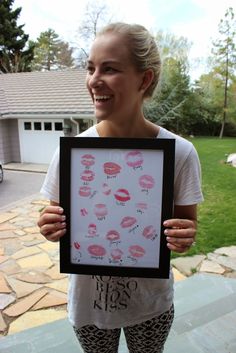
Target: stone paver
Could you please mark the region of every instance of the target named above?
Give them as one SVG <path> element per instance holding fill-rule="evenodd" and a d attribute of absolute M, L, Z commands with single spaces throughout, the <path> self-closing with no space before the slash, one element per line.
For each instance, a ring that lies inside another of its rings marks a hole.
<path fill-rule="evenodd" d="M 34 268 L 43 268 L 47 269 L 51 267 L 53 264 L 53 263 L 48 255 L 44 253 L 39 253 L 39 254 L 31 256 L 17 260 L 17 264 L 22 268 L 24 269 L 29 268 L 29 269 Z"/>
<path fill-rule="evenodd" d="M 36 303 L 43 297 L 48 293 L 46 289 L 42 289 L 30 295 L 23 299 L 21 299 L 15 304 L 14 304 L 8 308 L 3 311 L 4 314 L 10 317 L 16 317 L 24 313 L 28 310 L 33 307 L 35 303 Z"/>
<path fill-rule="evenodd" d="M 24 202 L 23 200 L 21 205 L 0 214 L 0 328 L 0 336 L 10 334 L 63 318 L 67 317 L 67 299 L 68 275 L 60 273 L 59 268 L 59 244 L 48 242 L 42 237 L 36 224 L 40 212 L 49 202 L 43 199 L 39 195 L 38 199 Z M 171 261 L 173 268 L 174 277 L 175 281 L 181 281 L 190 276 L 197 271 L 218 274 L 236 279 L 236 246 L 221 248 L 210 254 L 182 257 L 182 256 Z"/>
<path fill-rule="evenodd" d="M 0 294 L 0 310 L 6 309 L 5 308 L 16 300 L 16 297 L 11 294 Z"/>
<path fill-rule="evenodd" d="M 27 283 L 17 279 L 13 278 L 8 278 L 8 280 L 7 280 L 10 286 L 15 293 L 18 299 L 26 296 L 29 294 L 30 294 L 42 287 L 42 284 L 37 284 Z"/>
<path fill-rule="evenodd" d="M 1 274 L 0 272 L 0 293 L 10 293 L 12 292 L 8 285 L 7 284 L 7 280 L 6 282 L 5 277 L 2 272 Z"/>
<path fill-rule="evenodd" d="M 204 260 L 201 265 L 199 271 L 200 272 L 205 272 L 212 273 L 221 274 L 221 275 L 225 273 L 226 271 L 222 266 L 217 263 L 214 262 L 209 260 Z"/>
<path fill-rule="evenodd" d="M 43 272 L 37 271 L 29 271 L 31 272 L 20 273 L 14 276 L 16 278 L 24 282 L 31 283 L 37 283 L 41 284 L 50 283 L 52 280 L 52 278 L 48 275 Z"/>
<path fill-rule="evenodd" d="M 52 291 L 46 295 L 37 303 L 32 307 L 32 310 L 36 310 L 44 308 L 50 308 L 50 307 L 62 305 L 67 304 L 67 295 L 63 293 L 56 291 Z"/>
<path fill-rule="evenodd" d="M 206 257 L 207 256 L 201 255 L 196 255 L 192 256 L 180 257 L 172 260 L 171 263 L 175 268 L 176 268 L 182 273 L 187 276 L 189 276 L 196 272 L 198 270 L 201 263 Z"/>
<path fill-rule="evenodd" d="M 40 253 L 40 249 L 39 248 L 35 246 L 36 247 L 27 248 L 23 248 L 25 249 L 19 250 L 19 251 L 12 255 L 12 258 L 16 260 L 19 259 L 29 256 L 30 256 Z"/>
<path fill-rule="evenodd" d="M 66 310 L 59 310 L 49 309 L 47 310 L 33 311 L 25 313 L 18 318 L 10 324 L 9 334 L 13 334 L 21 331 L 26 329 L 27 328 L 32 328 L 36 326 L 38 326 L 58 320 L 66 318 L 67 314 Z"/>
<path fill-rule="evenodd" d="M 8 212 L 0 214 L 0 223 L 3 223 L 11 220 L 12 219 L 17 217 L 18 215 L 17 213 L 11 212 Z"/>
<path fill-rule="evenodd" d="M 7 328 L 7 325 L 5 321 L 2 316 L 1 311 L 0 313 L 0 332 L 4 332 Z"/>

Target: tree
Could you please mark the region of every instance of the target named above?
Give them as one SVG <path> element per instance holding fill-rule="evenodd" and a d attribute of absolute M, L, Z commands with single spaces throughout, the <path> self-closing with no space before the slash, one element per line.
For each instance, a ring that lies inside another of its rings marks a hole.
<path fill-rule="evenodd" d="M 53 29 L 48 29 L 47 31 L 41 32 L 39 37 L 35 43 L 34 58 L 32 65 L 33 70 L 38 71 L 47 71 L 60 69 L 69 68 L 73 66 L 74 62 L 72 55 L 73 51 L 73 48 L 70 48 L 68 43 L 62 41 Z"/>
<path fill-rule="evenodd" d="M 17 21 L 19 17 L 21 11 L 20 7 L 12 11 L 12 6 L 15 0 L 1 0 L 0 5 L 0 70 L 2 73 L 6 73 L 26 71 L 31 71 L 31 66 L 30 64 L 33 58 L 33 53 L 34 47 L 33 43 L 28 43 L 29 36 L 25 34 L 23 29 L 24 25 L 17 25 Z"/>
<path fill-rule="evenodd" d="M 222 120 L 220 133 L 219 137 L 222 138 L 228 113 L 228 104 L 229 86 L 232 81 L 234 74 L 236 59 L 236 46 L 235 42 L 236 30 L 236 22 L 234 18 L 234 13 L 231 7 L 227 9 L 223 20 L 221 18 L 218 28 L 220 36 L 218 39 L 213 42 L 213 47 L 212 52 L 214 56 L 213 61 L 215 64 L 214 70 L 216 75 L 221 79 L 223 92 L 222 115 Z"/>
<path fill-rule="evenodd" d="M 150 120 L 178 133 L 186 133 L 184 124 L 186 111 L 185 106 L 189 91 L 188 59 L 187 55 L 190 45 L 184 37 L 179 38 L 169 33 L 166 33 L 159 31 L 156 37 L 160 50 L 162 62 L 162 73 L 159 86 L 152 100 L 146 102 L 144 110 L 146 115 Z"/>
<path fill-rule="evenodd" d="M 99 1 L 95 3 L 91 0 L 87 3 L 86 7 L 82 22 L 78 29 L 79 43 L 79 52 L 77 60 L 80 67 L 85 67 L 87 60 L 88 56 L 89 48 L 91 44 L 95 38 L 98 31 L 106 24 L 110 23 L 112 16 L 110 15 L 110 11 L 108 5 L 103 1 Z"/>

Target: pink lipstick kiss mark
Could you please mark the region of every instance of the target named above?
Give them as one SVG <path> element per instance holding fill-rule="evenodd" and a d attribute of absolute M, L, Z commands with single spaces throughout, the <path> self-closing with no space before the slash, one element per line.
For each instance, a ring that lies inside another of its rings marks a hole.
<path fill-rule="evenodd" d="M 107 185 L 109 184 L 104 183 L 102 187 L 102 190 L 103 194 L 108 196 L 108 194 L 109 196 L 111 192 L 111 188 Z"/>
<path fill-rule="evenodd" d="M 133 256 L 135 258 L 139 258 L 144 256 L 145 254 L 145 249 L 142 247 L 138 245 L 133 245 L 129 247 L 129 251 L 132 257 Z"/>
<path fill-rule="evenodd" d="M 135 168 L 141 167 L 143 163 L 143 156 L 141 152 L 139 151 L 132 151 L 128 153 L 127 153 L 125 157 L 126 162 L 128 166 Z"/>
<path fill-rule="evenodd" d="M 118 249 L 113 249 L 111 252 L 111 256 L 113 260 L 120 260 L 123 254 L 122 250 L 121 250 L 117 248 Z"/>
<path fill-rule="evenodd" d="M 141 202 L 136 204 L 136 208 L 140 209 L 141 210 L 147 210 L 148 206 L 147 207 L 147 203 Z"/>
<path fill-rule="evenodd" d="M 80 187 L 79 191 L 79 195 L 83 197 L 87 197 L 91 195 L 91 188 L 87 186 L 83 186 L 81 187 Z"/>
<path fill-rule="evenodd" d="M 74 242 L 74 246 L 78 251 L 80 248 L 80 244 L 78 242 Z"/>
<path fill-rule="evenodd" d="M 113 162 L 106 162 L 108 163 L 104 163 L 104 173 L 109 176 L 115 176 L 120 173 L 121 167 L 117 164 Z"/>
<path fill-rule="evenodd" d="M 92 246 L 91 244 L 88 248 L 88 251 L 91 255 L 96 256 L 104 256 L 106 254 L 106 250 L 103 246 L 94 244 Z"/>
<path fill-rule="evenodd" d="M 107 208 L 105 204 L 96 204 L 94 208 L 94 212 L 97 218 L 104 218 L 107 214 L 108 213 Z"/>
<path fill-rule="evenodd" d="M 151 225 L 146 227 L 145 227 L 142 234 L 146 239 L 153 239 L 154 236 L 155 238 L 156 233 L 157 233 L 155 228 Z"/>
<path fill-rule="evenodd" d="M 121 222 L 120 224 L 122 228 L 128 228 L 132 226 L 137 222 L 136 218 L 127 216 L 128 217 L 124 217 Z"/>
<path fill-rule="evenodd" d="M 139 184 L 142 188 L 147 189 L 152 189 L 154 187 L 155 183 L 155 181 L 153 177 L 149 175 L 144 175 L 139 178 Z"/>
<path fill-rule="evenodd" d="M 89 197 L 91 194 L 91 188 L 87 186 L 82 186 L 84 187 L 80 187 L 79 191 L 79 195 L 83 197 Z"/>
<path fill-rule="evenodd" d="M 120 235 L 119 232 L 118 232 L 115 230 L 111 230 L 109 231 L 108 231 L 106 235 L 106 239 L 110 241 L 116 241 L 120 239 Z"/>
<path fill-rule="evenodd" d="M 95 157 L 90 154 L 86 154 L 82 156 L 82 162 L 81 160 L 82 165 L 87 166 L 87 167 L 92 166 L 95 162 Z"/>
<path fill-rule="evenodd" d="M 115 194 L 115 196 L 114 194 L 116 200 L 122 202 L 126 202 L 130 200 L 130 195 L 128 191 L 129 190 L 124 189 L 120 188 L 122 189 L 118 189 Z"/>
<path fill-rule="evenodd" d="M 95 224 L 91 223 L 90 225 L 89 223 L 88 230 L 88 234 L 91 236 L 95 236 L 97 232 L 97 228 Z"/>
<path fill-rule="evenodd" d="M 82 180 L 87 182 L 88 181 L 92 181 L 94 180 L 94 176 L 95 176 L 94 172 L 90 170 L 86 170 L 81 173 L 81 178 Z"/>

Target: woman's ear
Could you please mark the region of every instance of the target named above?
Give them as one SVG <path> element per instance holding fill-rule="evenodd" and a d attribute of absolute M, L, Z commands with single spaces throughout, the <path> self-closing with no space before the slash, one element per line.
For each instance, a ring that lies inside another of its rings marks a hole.
<path fill-rule="evenodd" d="M 151 69 L 147 69 L 143 74 L 142 81 L 142 85 L 141 83 L 140 90 L 143 90 L 141 91 L 145 92 L 151 84 L 153 80 L 154 76 L 153 70 Z"/>

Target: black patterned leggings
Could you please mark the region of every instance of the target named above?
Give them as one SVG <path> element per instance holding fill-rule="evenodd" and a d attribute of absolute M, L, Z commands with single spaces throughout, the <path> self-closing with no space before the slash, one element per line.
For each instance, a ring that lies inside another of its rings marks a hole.
<path fill-rule="evenodd" d="M 159 353 L 163 352 L 165 342 L 169 333 L 174 317 L 174 305 L 170 309 L 159 316 L 145 322 L 124 328 L 124 332 L 128 348 L 130 353 Z M 118 351 L 119 341 L 121 329 L 99 329 L 94 325 L 88 325 L 78 329 L 74 328 L 77 337 L 85 353 L 117 353 Z"/>

